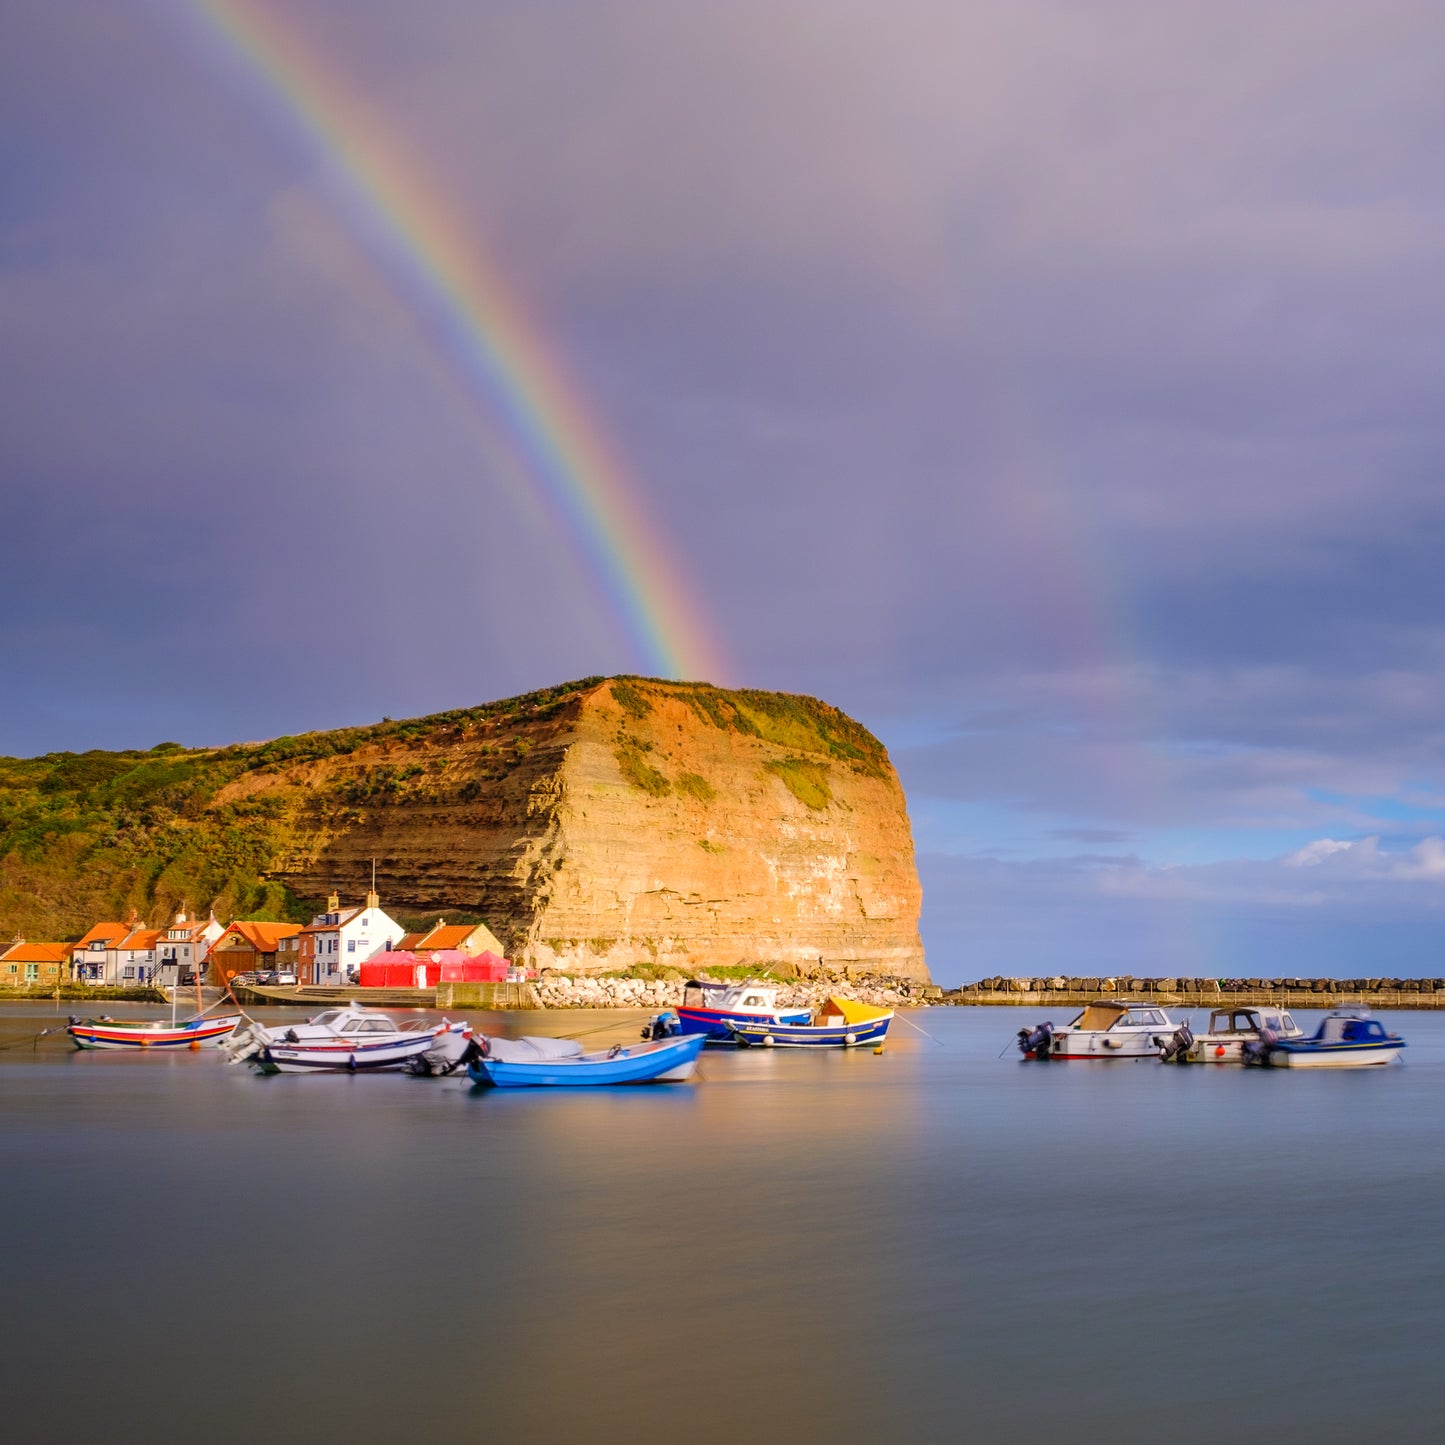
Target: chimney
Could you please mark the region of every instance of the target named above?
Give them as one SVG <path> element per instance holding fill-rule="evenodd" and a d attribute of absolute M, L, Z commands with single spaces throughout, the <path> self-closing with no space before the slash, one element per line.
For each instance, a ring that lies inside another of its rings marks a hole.
<path fill-rule="evenodd" d="M 376 890 L 376 865 L 375 858 L 372 858 L 371 887 L 367 893 L 365 906 L 369 909 L 379 908 L 379 897 Z"/>

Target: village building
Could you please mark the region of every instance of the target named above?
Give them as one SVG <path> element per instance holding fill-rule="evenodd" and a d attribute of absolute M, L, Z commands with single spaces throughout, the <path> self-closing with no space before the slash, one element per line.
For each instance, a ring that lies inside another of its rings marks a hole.
<path fill-rule="evenodd" d="M 405 930 L 379 907 L 379 894 L 372 888 L 361 907 L 341 908 L 338 893 L 330 894 L 325 912 L 317 915 L 301 933 L 297 966 L 298 977 L 301 984 L 340 985 L 359 981 L 361 964 L 376 955 L 391 950 Z"/>
<path fill-rule="evenodd" d="M 184 905 L 159 940 L 157 946 L 156 982 L 168 987 L 191 982 L 198 969 L 203 973 L 210 950 L 225 930 L 212 914 L 204 924 L 190 918 Z"/>
<path fill-rule="evenodd" d="M 132 931 L 129 924 L 118 922 L 102 922 L 94 925 L 74 946 L 71 956 L 71 972 L 76 981 L 100 985 L 106 981 L 107 952 L 117 945 Z"/>
<path fill-rule="evenodd" d="M 28 942 L 18 935 L 0 955 L 0 986 L 56 986 L 60 979 L 72 945 L 60 942 Z"/>
<path fill-rule="evenodd" d="M 150 983 L 156 968 L 156 944 L 163 931 L 156 929 L 131 929 L 126 936 L 107 949 L 104 980 L 108 985 L 122 987 Z"/>
<path fill-rule="evenodd" d="M 226 984 L 239 973 L 274 970 L 277 966 L 277 955 L 280 942 L 301 932 L 298 924 L 236 920 L 224 929 L 209 951 L 209 976 L 213 983 Z"/>
<path fill-rule="evenodd" d="M 397 952 L 410 952 L 420 956 L 448 950 L 474 956 L 489 952 L 500 957 L 504 955 L 504 947 L 484 923 L 449 925 L 440 917 L 430 930 L 419 933 L 407 933 L 396 945 Z"/>

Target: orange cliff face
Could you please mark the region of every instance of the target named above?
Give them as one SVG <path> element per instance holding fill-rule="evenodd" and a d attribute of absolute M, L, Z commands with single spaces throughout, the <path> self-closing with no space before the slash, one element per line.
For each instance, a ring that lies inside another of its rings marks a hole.
<path fill-rule="evenodd" d="M 785 962 L 801 967 L 853 965 L 925 981 L 928 977 L 918 931 L 921 896 L 903 790 L 881 744 L 843 714 L 812 699 L 631 679 L 592 682 L 540 706 L 429 728 L 430 720 L 339 754 L 239 776 L 216 795 L 213 806 L 257 806 L 274 817 L 275 856 L 265 874 L 303 898 L 365 891 L 374 857 L 386 906 L 415 914 L 464 910 L 484 918 L 516 959 L 571 972 L 619 969 L 643 963 L 685 969 Z"/>

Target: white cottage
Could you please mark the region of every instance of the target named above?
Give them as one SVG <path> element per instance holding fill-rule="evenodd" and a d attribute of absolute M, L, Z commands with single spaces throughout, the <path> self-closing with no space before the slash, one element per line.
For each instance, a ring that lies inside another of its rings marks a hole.
<path fill-rule="evenodd" d="M 184 905 L 167 929 L 163 931 L 157 943 L 156 982 L 168 986 L 190 982 L 198 968 L 203 974 L 210 949 L 225 931 L 212 914 L 204 924 L 190 918 Z"/>
<path fill-rule="evenodd" d="M 338 894 L 330 895 L 325 912 L 316 916 L 301 932 L 299 955 L 299 980 L 302 984 L 343 985 L 357 980 L 361 964 L 377 954 L 390 950 L 406 931 L 380 908 L 378 894 L 373 890 L 367 893 L 365 903 L 359 907 L 341 908 Z"/>

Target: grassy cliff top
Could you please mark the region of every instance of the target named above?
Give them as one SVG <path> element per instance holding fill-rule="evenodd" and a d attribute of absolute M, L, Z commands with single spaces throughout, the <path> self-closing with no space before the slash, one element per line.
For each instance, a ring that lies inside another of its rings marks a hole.
<path fill-rule="evenodd" d="M 798 754 L 835 760 L 876 776 L 886 771 L 886 753 L 876 737 L 837 709 L 811 697 L 626 676 L 586 678 L 500 701 L 418 717 L 199 750 L 166 741 L 149 750 L 61 752 L 25 759 L 0 757 L 0 935 L 71 937 L 100 917 L 124 918 L 130 909 L 155 923 L 180 901 L 240 917 L 305 920 L 317 901 L 298 899 L 266 875 L 276 857 L 286 804 L 273 792 L 227 803 L 216 800 L 223 788 L 250 773 L 279 773 L 298 764 L 344 756 L 378 744 L 444 746 L 472 736 L 544 723 L 582 705 L 605 688 L 633 722 L 640 725 L 661 698 L 682 700 L 702 725 L 756 737 Z"/>

